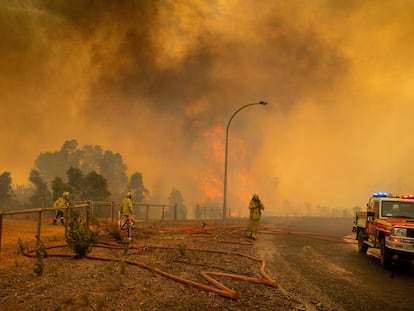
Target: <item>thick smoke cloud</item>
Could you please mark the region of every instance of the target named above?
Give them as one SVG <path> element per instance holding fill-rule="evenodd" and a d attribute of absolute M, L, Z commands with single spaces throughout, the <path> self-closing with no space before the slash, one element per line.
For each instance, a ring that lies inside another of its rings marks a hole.
<path fill-rule="evenodd" d="M 245 207 L 252 192 L 260 193 L 271 214 L 284 213 L 292 206 L 298 210 L 315 209 L 317 205 L 348 209 L 363 204 L 372 190 L 409 191 L 413 190 L 410 134 L 414 127 L 408 116 L 412 110 L 413 52 L 413 3 L 409 1 L 383 1 L 374 5 L 371 1 L 178 1 L 166 0 L 152 1 L 10 0 L 0 3 L 0 109 L 2 117 L 0 141 L 4 151 L 0 154 L 0 171 L 11 171 L 14 183 L 25 183 L 35 158 L 40 152 L 57 150 L 67 139 L 77 139 L 81 145 L 96 144 L 122 154 L 130 172 L 143 172 L 144 181 L 155 197 L 163 201 L 174 186 L 182 192 L 188 206 L 222 196 L 225 128 L 229 117 L 239 106 L 265 99 L 270 105 L 247 108 L 237 115 L 230 128 L 228 203 L 235 213 L 246 214 Z"/>

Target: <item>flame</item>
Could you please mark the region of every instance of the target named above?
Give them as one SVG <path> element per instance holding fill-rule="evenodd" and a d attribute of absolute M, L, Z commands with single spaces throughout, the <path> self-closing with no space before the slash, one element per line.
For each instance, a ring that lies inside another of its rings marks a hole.
<path fill-rule="evenodd" d="M 222 189 L 217 186 L 221 184 L 221 180 L 219 180 L 216 176 L 209 174 L 205 173 L 202 180 L 202 185 L 203 193 L 205 197 L 205 199 L 213 199 L 222 196 Z"/>
<path fill-rule="evenodd" d="M 232 218 L 233 217 L 240 217 L 241 216 L 239 212 L 238 213 L 235 209 L 231 209 L 231 214 L 230 212 Z"/>
<path fill-rule="evenodd" d="M 203 135 L 207 140 L 207 148 L 204 156 L 206 160 L 213 161 L 217 164 L 222 164 L 224 160 L 224 143 L 223 141 L 225 136 L 225 132 L 224 127 L 216 123 L 213 127 L 203 133 Z"/>
<path fill-rule="evenodd" d="M 257 178 L 249 172 L 246 146 L 243 139 L 231 135 L 229 138 L 230 145 L 228 157 L 229 162 L 227 174 L 228 174 L 228 197 L 230 202 L 235 203 L 229 207 L 232 218 L 246 214 L 242 210 L 246 204 L 242 204 L 249 200 L 252 193 L 256 192 Z M 212 199 L 222 199 L 223 195 L 223 177 L 225 150 L 224 140 L 225 134 L 225 128 L 219 124 L 215 124 L 203 133 L 206 147 L 203 157 L 205 161 L 204 169 L 201 174 L 202 186 L 202 192 L 205 200 Z"/>
<path fill-rule="evenodd" d="M 203 156 L 205 160 L 205 166 L 202 172 L 202 190 L 206 200 L 207 199 L 222 198 L 222 189 L 223 187 L 222 174 L 219 173 L 223 171 L 224 153 L 224 147 L 223 138 L 225 134 L 224 127 L 218 124 L 216 124 L 202 134 L 206 140 L 206 148 Z"/>

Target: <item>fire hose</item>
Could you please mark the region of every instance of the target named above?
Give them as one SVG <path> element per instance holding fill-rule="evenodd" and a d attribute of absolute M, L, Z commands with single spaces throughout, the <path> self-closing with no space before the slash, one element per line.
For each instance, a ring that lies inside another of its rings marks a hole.
<path fill-rule="evenodd" d="M 218 272 L 205 271 L 201 271 L 200 274 L 203 278 L 216 287 L 211 286 L 187 279 L 167 272 L 152 266 L 150 266 L 142 262 L 127 259 L 111 258 L 88 255 L 83 258 L 94 260 L 114 262 L 124 262 L 130 265 L 137 266 L 156 273 L 180 283 L 198 288 L 206 291 L 215 293 L 221 296 L 236 299 L 240 298 L 241 294 L 236 291 L 231 289 L 214 279 L 212 276 L 219 276 L 231 278 L 242 281 L 244 281 L 276 287 L 277 287 L 277 283 L 265 272 L 265 261 L 260 259 L 237 252 L 231 252 L 219 250 L 213 250 L 189 248 L 188 250 L 203 252 L 221 253 L 228 255 L 238 255 L 260 263 L 260 267 L 259 271 L 262 278 L 258 278 L 235 274 Z M 114 249 L 122 249 L 123 246 L 115 244 L 103 243 L 99 243 L 94 246 L 96 247 Z M 48 257 L 73 257 L 73 255 L 67 254 L 48 254 Z M 31 250 L 27 250 L 24 254 L 29 257 L 35 257 L 35 249 Z M 67 244 L 61 243 L 62 244 L 45 247 L 47 249 L 67 247 Z M 146 246 L 146 248 L 152 248 L 175 249 L 172 247 L 150 246 Z M 130 246 L 129 249 L 140 249 L 140 247 Z"/>
<path fill-rule="evenodd" d="M 277 283 L 265 272 L 265 261 L 261 259 L 238 252 L 205 249 L 187 248 L 189 250 L 199 252 L 219 253 L 229 255 L 237 255 L 259 263 L 260 265 L 259 271 L 261 278 L 230 273 L 207 271 L 200 271 L 199 273 L 207 282 L 213 286 L 187 279 L 146 264 L 142 262 L 128 259 L 115 258 L 111 258 L 89 255 L 85 256 L 86 259 L 113 262 L 124 262 L 130 265 L 139 267 L 159 274 L 174 281 L 225 297 L 236 299 L 241 297 L 240 293 L 227 287 L 222 283 L 213 278 L 216 277 L 226 277 L 242 281 L 265 285 L 273 287 L 277 287 Z M 190 234 L 195 237 L 209 237 L 221 243 L 231 243 L 245 245 L 253 245 L 253 242 L 241 237 L 237 233 L 246 229 L 246 226 L 228 226 L 227 228 L 234 229 L 228 233 L 232 238 L 239 239 L 236 241 L 230 241 L 217 238 L 218 234 L 214 232 L 218 229 L 214 227 L 202 228 L 166 228 L 156 229 L 161 233 L 165 232 L 170 233 L 185 233 Z M 331 241 L 345 243 L 350 243 L 343 240 L 343 237 L 332 235 L 291 231 L 289 227 L 262 226 L 260 232 L 274 234 L 290 234 L 298 236 L 318 239 L 327 241 Z M 94 247 L 113 249 L 122 249 L 125 247 L 119 244 L 103 243 L 94 244 Z M 36 249 L 26 250 L 23 254 L 29 257 L 36 257 L 35 253 Z M 162 246 L 145 246 L 146 249 L 152 248 L 165 249 L 175 249 L 174 247 Z M 73 255 L 67 254 L 48 254 L 49 257 L 73 257 Z M 67 247 L 66 242 L 61 244 L 45 247 L 47 249 Z M 142 250 L 144 247 L 138 247 L 133 245 L 129 245 L 128 250 Z"/>

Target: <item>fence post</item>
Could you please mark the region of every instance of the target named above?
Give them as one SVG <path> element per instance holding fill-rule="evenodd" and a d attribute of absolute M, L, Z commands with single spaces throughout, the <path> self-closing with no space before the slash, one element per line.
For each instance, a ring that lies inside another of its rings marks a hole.
<path fill-rule="evenodd" d="M 1 250 L 2 240 L 2 235 L 3 219 L 3 215 L 0 215 L 0 259 L 1 257 L 1 251 L 2 249 Z"/>
<path fill-rule="evenodd" d="M 111 221 L 112 225 L 114 223 L 115 211 L 115 202 L 113 201 L 111 201 Z"/>
<path fill-rule="evenodd" d="M 149 218 L 149 206 L 147 203 L 146 208 L 146 219 L 148 222 Z"/>
<path fill-rule="evenodd" d="M 38 217 L 37 235 L 38 240 L 40 241 L 41 235 L 41 230 L 42 214 L 42 208 L 39 212 Z"/>
<path fill-rule="evenodd" d="M 86 214 L 86 227 L 89 228 L 89 223 L 90 213 L 91 205 L 91 201 L 87 201 Z"/>
<path fill-rule="evenodd" d="M 64 219 L 65 235 L 65 240 L 67 237 L 67 231 L 69 218 L 71 217 L 71 211 L 72 207 L 67 207 L 69 208 L 65 208 L 64 213 Z"/>
<path fill-rule="evenodd" d="M 164 204 L 163 206 L 162 204 L 162 220 L 164 220 L 165 208 Z"/>
<path fill-rule="evenodd" d="M 174 220 L 177 220 L 177 203 L 175 203 L 174 206 Z"/>

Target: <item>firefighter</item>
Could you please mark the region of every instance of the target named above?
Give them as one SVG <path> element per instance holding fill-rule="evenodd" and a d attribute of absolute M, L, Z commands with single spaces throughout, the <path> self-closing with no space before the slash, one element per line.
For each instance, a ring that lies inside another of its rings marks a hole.
<path fill-rule="evenodd" d="M 132 194 L 132 192 L 128 192 L 122 202 L 120 206 L 121 224 L 121 228 L 123 228 L 129 218 L 133 219 L 132 220 L 132 227 L 134 226 L 135 222 L 133 214 Z"/>
<path fill-rule="evenodd" d="M 57 199 L 53 205 L 54 208 L 58 208 L 60 209 L 56 210 L 56 214 L 54 219 L 53 222 L 54 225 L 57 225 L 57 221 L 60 217 L 60 221 L 63 226 L 64 222 L 64 214 L 63 210 L 67 208 L 72 206 L 72 204 L 69 200 L 69 192 L 63 192 L 61 196 Z"/>
<path fill-rule="evenodd" d="M 264 210 L 264 206 L 260 200 L 259 196 L 257 194 L 253 194 L 252 198 L 249 203 L 249 209 L 250 213 L 248 229 L 247 237 L 256 240 L 258 236 L 258 233 L 257 233 L 260 222 L 261 215 L 261 211 Z"/>

